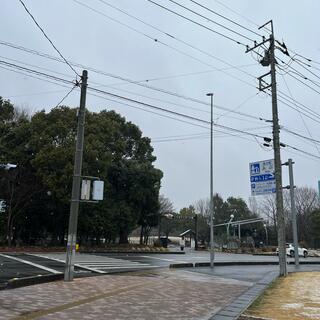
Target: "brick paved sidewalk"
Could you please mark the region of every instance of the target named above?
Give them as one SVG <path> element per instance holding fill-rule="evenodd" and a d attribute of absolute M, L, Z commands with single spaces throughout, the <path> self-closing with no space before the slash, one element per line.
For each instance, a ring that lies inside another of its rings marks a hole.
<path fill-rule="evenodd" d="M 160 319 L 208 319 L 253 285 L 248 282 L 200 274 L 184 270 L 159 270 L 122 275 L 111 275 L 77 279 L 70 283 L 61 281 L 31 286 L 12 290 L 0 291 L 0 320 L 47 319 L 53 320 L 60 319 L 110 319 L 114 320 L 131 319 Z"/>

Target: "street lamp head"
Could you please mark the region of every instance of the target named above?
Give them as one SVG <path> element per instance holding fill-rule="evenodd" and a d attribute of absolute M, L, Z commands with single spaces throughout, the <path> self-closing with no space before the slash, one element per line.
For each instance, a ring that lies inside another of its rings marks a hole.
<path fill-rule="evenodd" d="M 234 217 L 233 213 L 232 215 L 231 213 L 230 218 L 233 219 Z"/>
<path fill-rule="evenodd" d="M 0 164 L 0 167 L 6 169 L 4 170 L 8 170 L 12 168 L 16 168 L 18 166 L 15 164 L 8 163 L 6 164 Z"/>
<path fill-rule="evenodd" d="M 213 96 L 213 93 L 207 93 L 206 96 Z"/>

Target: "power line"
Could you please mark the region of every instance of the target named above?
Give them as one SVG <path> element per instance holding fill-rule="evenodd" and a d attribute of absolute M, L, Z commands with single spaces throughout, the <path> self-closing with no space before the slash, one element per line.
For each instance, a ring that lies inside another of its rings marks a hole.
<path fill-rule="evenodd" d="M 298 151 L 309 156 L 316 158 L 320 160 L 320 156 L 317 156 L 311 153 L 306 151 L 290 145 L 286 144 L 285 145 L 285 146 L 297 151 Z"/>
<path fill-rule="evenodd" d="M 166 100 L 154 98 L 155 97 L 151 97 L 126 90 L 117 88 L 116 90 L 120 90 L 121 91 L 139 96 L 145 97 L 146 98 L 163 102 L 175 105 L 181 107 L 203 112 L 208 113 L 209 113 L 209 111 L 191 107 L 187 107 L 187 106 L 171 102 Z M 267 120 L 260 117 L 257 117 L 252 115 L 237 111 L 224 107 L 215 104 L 215 108 L 223 110 L 227 112 L 228 113 L 232 113 L 237 114 L 241 116 L 261 121 L 267 121 Z M 56 73 L 60 75 L 66 75 L 61 73 L 44 68 L 36 67 L 47 71 L 48 71 Z M 17 60 L 11 59 L 8 60 L 26 64 L 28 66 L 37 67 Z M 108 87 L 108 85 L 103 85 L 99 83 L 93 82 L 91 82 L 100 86 Z M 243 119 L 235 118 L 235 119 L 243 121 L 249 121 Z M 91 68 L 83 66 L 85 67 L 83 68 L 90 69 L 92 69 Z M 204 106 L 205 105 L 207 103 L 203 102 Z M 31 70 L 27 68 L 26 68 L 25 70 Z M 38 79 L 40 78 L 35 77 Z M 228 117 L 232 118 L 231 116 Z"/>
<path fill-rule="evenodd" d="M 288 75 L 296 80 L 302 84 L 318 94 L 320 94 L 320 91 L 317 90 L 301 80 L 290 73 L 288 73 Z"/>
<path fill-rule="evenodd" d="M 307 68 L 306 66 L 297 59 L 294 59 L 293 57 L 293 61 L 294 61 L 298 64 L 308 72 L 315 76 L 316 78 L 320 79 L 320 76 L 315 73 Z M 310 66 L 309 64 L 308 66 Z"/>
<path fill-rule="evenodd" d="M 303 115 L 317 123 L 320 124 L 320 121 L 312 117 L 308 114 L 298 109 L 290 104 L 284 100 L 283 100 L 278 97 L 278 101 L 292 109 L 298 112 L 301 112 Z M 280 97 L 284 99 L 284 98 L 279 95 Z M 289 102 L 291 103 L 290 100 Z"/>
<path fill-rule="evenodd" d="M 230 113 L 235 112 L 237 110 L 249 101 L 255 97 L 259 94 L 259 93 L 260 92 L 256 93 L 247 98 L 237 106 L 231 110 L 226 112 L 218 117 L 217 120 L 220 119 L 220 118 L 225 116 Z"/>
<path fill-rule="evenodd" d="M 254 66 L 257 64 L 253 63 L 255 64 L 249 64 L 233 67 L 229 67 L 210 69 L 212 70 L 199 71 L 187 73 L 177 74 L 176 75 L 157 77 L 151 78 L 135 81 L 138 83 L 166 80 L 171 79 L 191 76 L 205 74 L 216 72 L 218 71 L 218 72 L 227 70 L 241 68 Z M 117 83 L 111 85 L 113 86 L 120 85 L 124 83 L 122 82 L 121 83 Z"/>
<path fill-rule="evenodd" d="M 4 65 L 11 68 L 15 68 L 22 71 L 26 71 L 36 75 L 51 79 L 52 80 L 59 82 L 62 82 L 66 84 L 70 84 L 74 85 L 75 83 L 72 81 L 68 80 L 55 76 L 51 75 L 38 71 L 28 68 L 24 67 L 1 60 L 0 59 L 0 64 Z"/>
<path fill-rule="evenodd" d="M 311 139 L 311 140 L 315 141 L 312 136 L 310 131 L 304 120 L 304 119 L 299 111 L 299 114 L 306 130 L 309 135 Z M 291 91 L 284 77 L 285 76 L 282 76 L 288 91 L 292 99 L 294 99 Z M 320 154 L 320 152 L 319 148 L 315 142 L 315 147 L 319 154 Z"/>
<path fill-rule="evenodd" d="M 309 107 L 293 98 L 294 97 L 289 96 L 282 91 L 278 90 L 279 94 L 280 97 L 285 100 L 289 102 L 294 104 L 294 105 L 300 109 L 304 110 L 303 111 L 308 113 L 313 116 L 320 119 L 320 114 L 313 110 Z"/>
<path fill-rule="evenodd" d="M 320 140 L 317 140 L 313 138 L 305 136 L 296 132 L 286 128 L 286 127 L 281 126 L 281 129 L 291 134 L 301 138 L 309 141 L 316 144 L 320 144 Z"/>
<path fill-rule="evenodd" d="M 116 90 L 122 91 L 128 93 L 143 97 L 150 99 L 159 101 L 171 104 L 176 106 L 193 110 L 202 112 L 209 113 L 209 111 L 191 107 L 179 104 L 169 101 L 152 97 L 140 94 L 127 90 L 116 88 Z M 261 120 L 265 120 L 264 119 L 240 112 L 236 112 L 235 110 L 228 109 L 228 108 L 216 105 L 215 107 L 218 109 L 221 109 L 227 112 L 222 116 L 224 116 L 229 113 L 232 113 L 240 115 L 246 117 L 261 121 Z M 30 64 L 14 59 L 12 59 L 5 57 L 1 57 L 12 61 L 22 63 L 28 66 L 39 68 L 39 69 L 55 73 L 61 75 L 68 76 L 68 75 L 61 73 L 45 68 L 43 68 Z M 114 87 L 111 85 L 105 85 L 95 82 L 91 83 L 96 84 L 103 87 Z M 235 118 L 235 119 L 243 121 L 248 121 L 243 119 Z M 240 106 L 238 106 L 234 109 L 236 109 Z M 227 116 L 231 118 L 233 117 Z"/>
<path fill-rule="evenodd" d="M 151 40 L 155 43 L 158 43 L 170 49 L 190 58 L 202 64 L 208 66 L 212 66 L 205 62 L 189 54 L 170 45 L 158 39 L 151 36 L 131 26 L 111 17 L 102 12 L 91 7 L 77 0 L 72 0 L 76 3 L 98 14 L 103 16 L 108 19 L 121 25 Z"/>
<path fill-rule="evenodd" d="M 243 46 L 246 47 L 246 45 L 241 42 L 230 37 L 224 34 L 206 26 L 191 19 L 181 14 L 162 5 L 155 2 L 156 1 L 150 0 L 145 0 L 155 5 L 184 19 L 205 29 L 209 31 L 219 35 L 235 43 Z"/>
<path fill-rule="evenodd" d="M 229 63 L 222 59 L 217 57 L 212 54 L 205 51 L 175 36 L 171 33 L 164 31 L 157 27 L 149 23 L 148 23 L 141 19 L 115 6 L 110 4 L 103 0 L 97 0 L 102 3 L 126 15 L 135 20 L 140 22 L 149 27 L 182 44 L 207 56 L 225 64 L 236 69 L 241 72 L 250 76 L 254 79 L 256 78 L 249 73 Z M 197 61 L 203 64 L 208 66 L 215 67 L 182 51 L 170 46 L 165 43 L 146 34 L 141 32 L 140 31 L 109 16 L 100 11 L 97 10 L 83 3 L 78 0 L 72 0 L 75 2 L 82 6 L 83 6 L 104 17 L 122 25 L 133 31 L 143 35 L 155 42 L 162 44 L 171 49 L 181 54 L 188 56 Z M 255 87 L 255 86 L 249 83 L 244 80 L 224 71 L 222 72 L 231 77 L 250 86 Z"/>
<path fill-rule="evenodd" d="M 97 69 L 74 62 L 69 61 L 71 64 L 81 68 L 86 69 L 95 73 L 114 78 L 136 85 L 144 87 L 148 89 L 156 91 L 170 95 L 179 98 L 190 101 L 207 106 L 209 106 L 209 104 L 200 100 L 196 99 L 163 89 L 137 82 L 131 79 L 125 78 L 124 77 L 105 72 Z M 1 41 L 0 40 L 0 44 L 7 46 L 33 54 L 49 59 L 59 62 L 62 62 L 59 58 L 37 51 L 5 42 Z M 232 112 L 243 116 L 248 117 L 253 119 L 267 121 L 266 119 L 260 117 L 256 117 L 251 115 L 240 112 Z M 217 105 L 214 106 L 216 107 L 229 112 L 231 110 Z"/>
<path fill-rule="evenodd" d="M 291 49 L 288 49 L 288 51 L 290 51 L 294 53 L 296 55 L 304 59 L 309 62 L 314 62 L 312 63 L 319 64 L 320 66 L 320 62 L 314 60 L 306 57 L 302 55 Z"/>
<path fill-rule="evenodd" d="M 259 25 L 253 21 L 246 17 L 242 15 L 236 11 L 232 9 L 220 1 L 216 0 L 213 0 L 216 2 L 227 9 L 228 10 L 237 15 L 248 22 L 256 26 L 257 27 L 259 27 Z"/>
<path fill-rule="evenodd" d="M 201 4 L 196 1 L 192 0 L 188 0 L 195 4 L 199 6 L 216 15 L 238 26 L 258 36 L 262 37 L 262 35 L 238 23 L 231 19 L 230 19 L 223 15 Z"/>
<path fill-rule="evenodd" d="M 64 97 L 58 102 L 55 108 L 59 107 L 72 92 L 76 87 L 79 87 L 79 84 L 75 84 L 70 90 L 71 91 L 68 91 Z"/>
<path fill-rule="evenodd" d="M 168 0 L 172 3 L 173 3 L 178 6 L 185 9 L 186 10 L 209 21 L 231 32 L 248 40 L 253 42 L 254 40 L 242 34 L 215 21 L 193 10 L 173 0 Z"/>
<path fill-rule="evenodd" d="M 18 1 L 21 3 L 25 10 L 42 33 L 49 42 L 51 45 L 59 55 L 77 76 L 81 77 L 77 72 L 67 60 L 57 48 L 51 40 L 47 35 L 43 29 L 39 24 L 26 6 L 24 2 L 21 0 Z"/>
<path fill-rule="evenodd" d="M 88 87 L 89 90 L 106 95 L 122 100 L 132 102 L 146 107 L 177 116 L 193 121 L 199 122 L 205 125 L 209 125 L 211 123 L 205 120 L 181 113 L 176 112 L 168 109 L 156 106 L 143 102 L 133 99 L 118 95 L 92 87 Z M 75 84 L 71 81 L 54 76 L 41 72 L 13 64 L 0 60 L 0 64 L 3 64 L 11 68 L 15 68 L 19 70 L 26 71 L 44 78 L 49 79 L 56 81 L 74 85 Z M 252 133 L 247 131 L 227 126 L 215 123 L 214 124 L 215 126 L 223 130 L 231 131 L 232 132 L 244 134 L 251 137 L 264 139 L 265 137 L 261 135 Z M 310 153 L 293 146 L 286 144 L 282 145 L 287 146 L 297 151 L 302 152 L 310 156 L 320 159 L 320 157 L 314 155 Z M 178 119 L 174 118 L 174 120 L 185 121 L 181 119 Z M 199 125 L 197 123 L 193 123 L 193 125 Z M 163 115 L 167 117 L 169 116 Z"/>

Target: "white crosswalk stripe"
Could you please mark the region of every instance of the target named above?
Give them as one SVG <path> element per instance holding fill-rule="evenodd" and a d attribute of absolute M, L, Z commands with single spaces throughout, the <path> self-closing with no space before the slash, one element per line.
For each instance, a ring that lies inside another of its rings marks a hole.
<path fill-rule="evenodd" d="M 102 261 L 101 256 L 88 255 L 84 256 L 75 256 L 75 267 L 77 267 L 98 273 L 108 273 L 108 270 L 112 271 L 117 270 L 125 270 L 132 269 L 132 270 L 153 268 L 157 267 L 157 266 L 146 263 L 117 258 L 105 257 Z M 31 255 L 56 261 L 63 263 L 65 263 L 65 254 L 29 254 Z"/>

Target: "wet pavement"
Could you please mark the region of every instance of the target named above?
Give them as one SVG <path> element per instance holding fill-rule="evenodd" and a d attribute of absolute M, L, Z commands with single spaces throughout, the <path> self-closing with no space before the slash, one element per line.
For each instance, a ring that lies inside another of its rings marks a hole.
<path fill-rule="evenodd" d="M 27 319 L 118 319 L 137 319 L 141 320 L 154 319 L 209 319 L 220 310 L 228 305 L 237 297 L 246 291 L 252 284 L 248 282 L 229 278 L 217 277 L 185 270 L 159 270 L 141 271 L 134 273 L 119 275 L 106 275 L 95 277 L 76 279 L 72 282 L 66 282 L 60 281 L 4 291 L 0 291 L 0 319 L 14 319 L 18 320 Z"/>
<path fill-rule="evenodd" d="M 101 275 L 97 277 L 83 278 L 78 278 L 71 282 L 59 281 L 10 290 L 0 291 L 0 320 L 9 319 L 21 320 L 26 319 L 115 319 L 123 320 L 128 319 L 139 319 L 143 320 L 152 319 L 176 319 L 227 320 L 236 319 L 239 315 L 268 285 L 278 274 L 278 266 L 266 265 L 268 266 L 216 266 L 213 271 L 208 267 L 169 270 L 165 268 L 161 269 L 145 270 L 120 274 Z M 299 266 L 298 271 L 320 271 L 320 265 Z M 293 266 L 289 266 L 289 271 L 297 271 Z M 309 285 L 313 285 L 312 280 Z"/>

